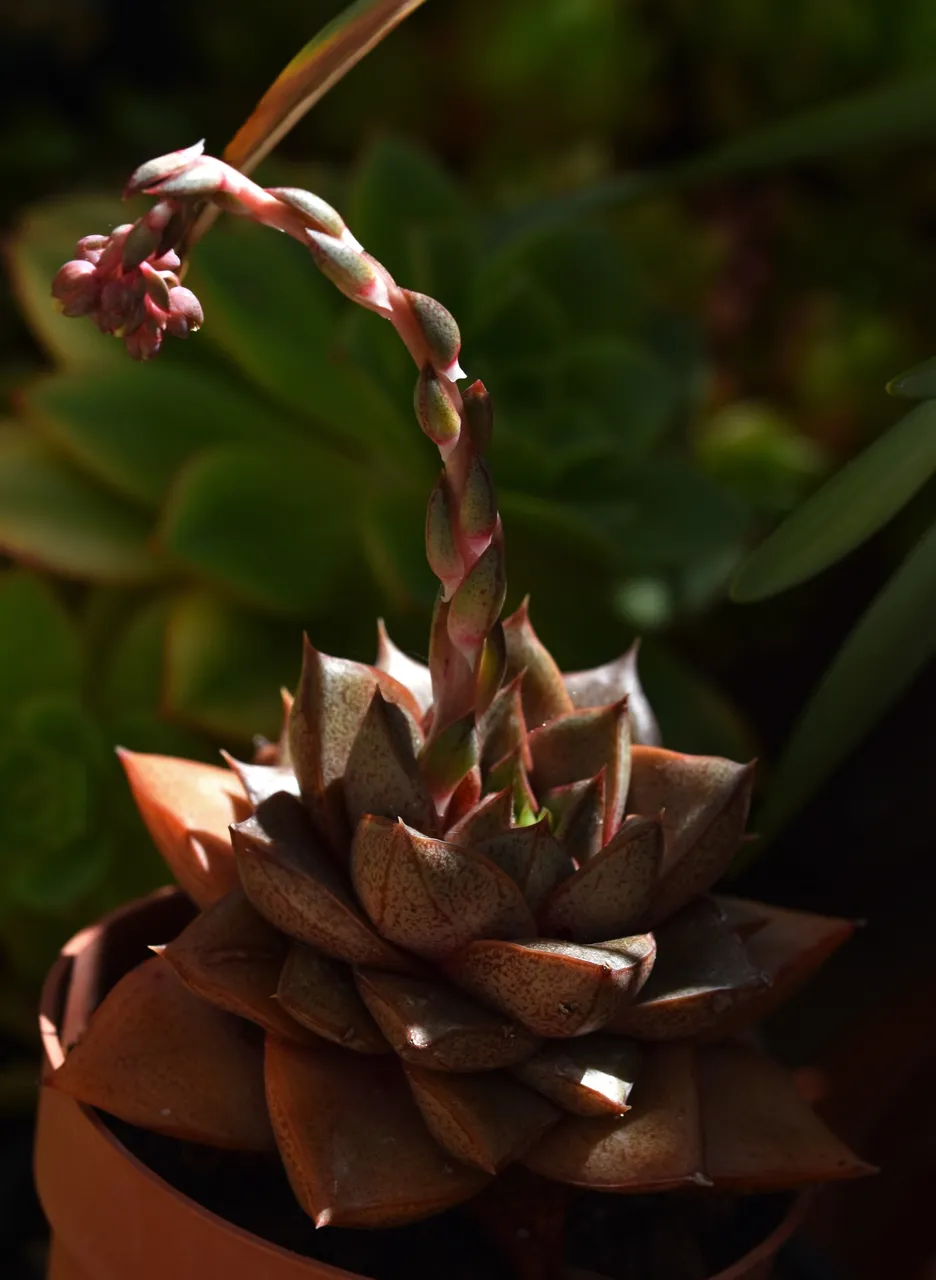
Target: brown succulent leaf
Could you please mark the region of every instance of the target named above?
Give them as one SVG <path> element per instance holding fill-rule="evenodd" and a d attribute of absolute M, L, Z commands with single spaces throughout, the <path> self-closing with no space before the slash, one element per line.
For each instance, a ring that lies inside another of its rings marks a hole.
<path fill-rule="evenodd" d="M 530 909 L 535 915 L 557 887 L 574 875 L 575 869 L 571 859 L 551 833 L 548 818 L 544 817 L 538 821 L 524 827 L 516 827 L 473 845 L 472 850 L 497 865 L 519 886 Z"/>
<path fill-rule="evenodd" d="M 479 937 L 513 938 L 531 934 L 536 926 L 518 886 L 502 871 L 484 858 L 450 843 L 428 837 L 402 823 L 368 815 L 358 824 L 352 849 L 351 871 L 358 898 L 383 937 L 423 957 L 441 958 Z"/>
<path fill-rule="evenodd" d="M 446 806 L 441 829 L 446 833 L 471 813 L 480 802 L 483 790 L 480 769 L 475 765 L 463 778 L 456 788 Z"/>
<path fill-rule="evenodd" d="M 466 847 L 502 833 L 510 829 L 513 815 L 513 795 L 508 788 L 493 794 L 485 796 L 450 828 L 446 832 L 445 837 L 447 841 Z"/>
<path fill-rule="evenodd" d="M 602 834 L 606 844 L 616 832 L 623 816 L 630 778 L 630 728 L 627 710 L 627 700 L 623 700 L 604 707 L 575 711 L 557 718 L 530 733 L 529 744 L 533 760 L 531 779 L 535 792 L 539 794 L 575 782 L 592 778 L 605 769 L 605 810 Z M 659 807 L 654 810 L 631 810 L 642 813 L 659 812 Z"/>
<path fill-rule="evenodd" d="M 403 709 L 385 699 L 380 689 L 376 688 L 347 760 L 343 781 L 345 804 L 352 831 L 365 813 L 388 817 L 397 817 L 428 832 L 434 832 L 437 824 L 437 814 L 431 794 L 419 771 L 417 755 L 422 746 L 422 735 L 418 725 Z"/>
<path fill-rule="evenodd" d="M 519 942 L 485 939 L 467 944 L 446 966 L 453 981 L 498 1008 L 536 1035 L 552 1039 L 584 1035 L 607 1026 L 621 1007 L 633 999 L 650 974 L 655 950 L 652 935 L 642 935 L 589 946 L 548 940 Z"/>
<path fill-rule="evenodd" d="M 717 1027 L 720 1034 L 733 1034 L 760 1022 L 788 1000 L 854 932 L 855 925 L 852 921 L 781 908 L 766 904 L 725 897 L 717 897 L 718 907 L 726 912 L 727 922 L 741 939 L 750 963 L 765 974 L 769 982 L 755 992 L 737 1009 L 727 1014 Z"/>
<path fill-rule="evenodd" d="M 302 671 L 289 722 L 289 745 L 292 762 L 304 801 L 316 822 L 339 850 L 345 849 L 350 836 L 342 792 L 342 780 L 354 742 L 378 686 L 387 700 L 399 705 L 418 723 L 422 712 L 410 691 L 388 674 L 350 660 L 328 656 L 315 649 L 305 638 Z"/>
<path fill-rule="evenodd" d="M 551 789 L 545 793 L 543 803 L 553 818 L 555 834 L 563 848 L 580 866 L 600 851 L 604 843 L 605 789 L 606 771 L 603 767 L 594 778 Z"/>
<path fill-rule="evenodd" d="M 289 1016 L 276 999 L 277 986 L 289 942 L 253 908 L 241 890 L 234 890 L 198 916 L 173 941 L 159 951 L 190 991 L 220 1008 L 254 1022 L 269 1032 L 303 1043 L 309 1043 L 309 1033 Z"/>
<path fill-rule="evenodd" d="M 518 748 L 499 761 L 490 769 L 485 780 L 485 786 L 488 793 L 509 790 L 512 796 L 514 812 L 518 815 L 526 813 L 538 814 L 538 803 L 530 784 L 528 773 L 523 763 L 523 752 Z"/>
<path fill-rule="evenodd" d="M 577 942 L 595 942 L 603 938 L 625 935 L 638 925 L 647 912 L 662 861 L 663 837 L 661 821 L 656 818 L 630 817 L 608 844 L 555 889 L 539 913 L 540 928 L 546 936 L 572 939 Z"/>
<path fill-rule="evenodd" d="M 301 1049 L 269 1037 L 266 1052 L 266 1086 L 269 1111 L 283 1163 L 298 1202 L 319 1226 L 374 1228 L 396 1226 L 429 1217 L 473 1196 L 487 1183 L 487 1177 L 450 1159 L 429 1133 L 396 1058 L 366 1056 L 329 1046 Z"/>
<path fill-rule="evenodd" d="M 640 681 L 637 666 L 639 641 L 635 641 L 631 647 L 618 658 L 595 668 L 562 674 L 566 689 L 575 708 L 580 709 L 603 706 L 627 697 L 631 725 L 632 741 L 636 744 L 661 746 L 661 737 L 658 723 Z"/>
<path fill-rule="evenodd" d="M 757 996 L 770 982 L 764 973 L 752 965 L 740 939 L 729 929 L 718 907 L 709 899 L 699 898 L 655 930 L 657 953 L 655 966 L 638 999 L 618 1014 L 613 1023 L 613 1031 L 643 1039 L 656 1040 L 688 1039 L 720 1029 L 727 1016 Z"/>
<path fill-rule="evenodd" d="M 312 1032 L 342 1047 L 364 1053 L 387 1053 L 391 1048 L 359 994 L 350 970 L 347 966 L 300 943 L 292 943 L 279 978 L 277 992 L 279 1003 L 290 1016 Z"/>
<path fill-rule="evenodd" d="M 300 794 L 299 784 L 291 768 L 275 764 L 262 764 L 241 762 L 225 751 L 220 752 L 231 771 L 238 777 L 252 807 L 256 807 L 271 796 L 283 790 L 297 798 Z"/>
<path fill-rule="evenodd" d="M 549 1043 L 524 1062 L 513 1068 L 513 1075 L 551 1100 L 565 1111 L 576 1115 L 592 1117 L 623 1114 L 629 1110 L 628 1099 L 644 1056 L 642 1046 L 623 1037 L 599 1033 L 563 1042 Z"/>
<path fill-rule="evenodd" d="M 727 1043 L 699 1050 L 697 1065 L 705 1146 L 705 1170 L 717 1190 L 755 1192 L 788 1190 L 809 1183 L 855 1177 L 875 1171 L 840 1141 L 799 1095 L 787 1070 L 746 1044 Z"/>
<path fill-rule="evenodd" d="M 181 1139 L 231 1150 L 268 1150 L 273 1142 L 264 1100 L 261 1048 L 243 1022 L 194 996 L 162 959 L 152 957 L 131 971 L 114 986 L 94 1014 L 85 1033 L 50 1080 L 52 1086 L 81 1101 L 141 1127 Z"/>
<path fill-rule="evenodd" d="M 407 1062 L 436 1071 L 476 1072 L 512 1066 L 536 1052 L 540 1042 L 527 1031 L 495 1011 L 478 1004 L 462 992 L 440 980 L 405 977 L 375 970 L 358 969 L 355 974 L 358 991 L 395 1052 Z"/>
<path fill-rule="evenodd" d="M 432 688 L 430 671 L 428 666 L 411 658 L 396 645 L 389 636 L 383 619 L 379 619 L 377 624 L 378 632 L 378 647 L 375 668 L 385 673 L 409 690 L 423 715 L 425 715 L 432 703 Z"/>
<path fill-rule="evenodd" d="M 558 1121 L 561 1113 L 548 1101 L 504 1073 L 494 1072 L 472 1075 L 448 1075 L 407 1064 L 405 1069 L 414 1097 L 429 1130 L 438 1143 L 459 1161 L 493 1175 L 518 1158 Z"/>
<path fill-rule="evenodd" d="M 504 756 L 518 750 L 527 771 L 531 768 L 532 762 L 527 744 L 527 727 L 523 711 L 521 687 L 524 676 L 522 671 L 498 691 L 487 710 L 479 721 L 478 728 L 481 745 L 481 767 L 486 772 Z"/>
<path fill-rule="evenodd" d="M 208 906 L 238 886 L 237 870 L 231 848 L 229 825 L 243 815 L 237 806 L 247 807 L 247 797 L 237 777 L 226 769 L 189 760 L 117 750 L 139 811 L 153 839 L 176 880 L 200 908 Z"/>
<path fill-rule="evenodd" d="M 534 728 L 573 710 L 573 704 L 564 684 L 562 674 L 552 657 L 535 632 L 529 618 L 527 597 L 515 612 L 503 622 L 507 654 L 506 677 L 511 679 L 522 673 L 522 700 L 525 719 L 528 726 Z"/>
<path fill-rule="evenodd" d="M 344 873 L 338 868 L 300 801 L 280 792 L 262 804 L 251 818 L 231 828 L 238 868 L 245 893 L 258 912 L 281 932 L 340 960 L 378 966 L 404 972 L 412 971 L 412 962 L 380 936 L 358 907 Z"/>
<path fill-rule="evenodd" d="M 742 842 L 754 780 L 754 764 L 743 765 L 716 757 L 693 756 L 652 747 L 633 747 L 631 754 L 631 783 L 627 811 L 637 813 L 662 813 L 665 841 L 664 862 L 647 923 L 650 928 L 711 887 L 726 870 Z"/>
<path fill-rule="evenodd" d="M 623 1117 L 589 1118 L 568 1115 L 530 1151 L 523 1163 L 539 1175 L 574 1185 L 615 1192 L 657 1192 L 708 1183 L 703 1170 L 702 1128 L 694 1066 L 694 1051 L 688 1046 L 676 1044 L 648 1046 L 632 1101 L 632 1109 Z"/>

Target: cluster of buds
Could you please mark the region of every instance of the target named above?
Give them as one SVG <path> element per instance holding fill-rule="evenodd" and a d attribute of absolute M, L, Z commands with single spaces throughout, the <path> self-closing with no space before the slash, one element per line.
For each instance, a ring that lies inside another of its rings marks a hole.
<path fill-rule="evenodd" d="M 122 335 L 130 353 L 141 360 L 157 354 L 165 331 L 182 337 L 201 323 L 201 307 L 174 273 L 181 265 L 176 251 L 204 202 L 288 234 L 306 247 L 321 272 L 350 299 L 387 319 L 395 327 L 418 368 L 413 404 L 420 427 L 438 448 L 443 466 L 429 503 L 426 531 L 428 561 L 441 583 L 429 650 L 434 712 L 424 765 L 440 805 L 466 773 L 477 774 L 475 721 L 485 712 L 504 675 L 507 651 L 499 619 L 505 596 L 503 537 L 492 484 L 483 456 L 491 431 L 491 404 L 482 383 L 475 383 L 462 395 L 456 383 L 465 376 L 459 362 L 461 339 L 455 318 L 435 299 L 400 287 L 385 267 L 363 249 L 337 211 L 313 193 L 294 188 L 262 188 L 222 160 L 204 154 L 202 143 L 148 161 L 132 174 L 124 196 L 144 193 L 158 201 L 136 224 L 119 227 L 108 237 L 88 237 L 78 245 L 78 258 L 61 268 L 52 290 L 68 316 L 89 315 L 103 331 Z"/>

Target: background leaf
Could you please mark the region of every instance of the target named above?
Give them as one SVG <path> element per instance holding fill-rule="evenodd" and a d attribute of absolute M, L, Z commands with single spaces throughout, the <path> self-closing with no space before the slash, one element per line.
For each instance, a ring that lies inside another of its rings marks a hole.
<path fill-rule="evenodd" d="M 41 693 L 75 693 L 79 688 L 81 673 L 81 655 L 75 625 L 46 582 L 37 575 L 23 570 L 8 570 L 0 574 L 0 719 L 19 703 Z"/>

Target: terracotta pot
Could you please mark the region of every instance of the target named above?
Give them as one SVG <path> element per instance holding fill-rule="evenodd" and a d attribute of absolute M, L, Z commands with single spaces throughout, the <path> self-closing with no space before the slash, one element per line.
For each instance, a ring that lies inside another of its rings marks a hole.
<path fill-rule="evenodd" d="M 223 1275 L 228 1280 L 361 1280 L 360 1276 L 293 1253 L 223 1220 L 171 1186 L 132 1155 L 92 1111 L 52 1089 L 43 1088 L 39 1107 L 35 1164 L 38 1193 L 54 1234 L 48 1280 L 195 1280 Z M 194 909 L 182 894 L 169 888 L 119 910 L 75 937 L 65 948 L 46 980 L 39 1013 L 47 1074 L 63 1060 L 64 1049 L 79 1036 L 96 1004 L 118 977 L 147 954 L 145 941 L 168 940 L 191 918 Z M 767 1280 L 777 1252 L 801 1220 L 804 1202 L 801 1197 L 763 1243 L 711 1280 Z"/>

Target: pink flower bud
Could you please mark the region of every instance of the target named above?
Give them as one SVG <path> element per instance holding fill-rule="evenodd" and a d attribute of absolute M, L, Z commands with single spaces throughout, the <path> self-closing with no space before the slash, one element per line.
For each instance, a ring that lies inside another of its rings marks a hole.
<path fill-rule="evenodd" d="M 159 257 L 152 260 L 152 266 L 158 271 L 163 272 L 167 271 L 174 272 L 180 268 L 181 264 L 181 260 L 178 254 L 174 250 L 170 249 Z"/>
<path fill-rule="evenodd" d="M 88 314 L 97 306 L 100 292 L 100 287 L 94 266 L 90 261 L 76 259 L 68 262 L 61 267 L 53 282 L 51 295 L 60 303 L 63 314 L 70 317 L 76 317 Z"/>
<path fill-rule="evenodd" d="M 124 191 L 125 198 L 143 191 L 189 165 L 204 152 L 204 139 L 190 147 L 178 150 L 153 159 L 138 167 L 131 176 Z"/>
<path fill-rule="evenodd" d="M 178 286 L 170 289 L 167 328 L 168 332 L 174 336 L 184 338 L 201 327 L 204 321 L 203 311 L 199 301 L 192 291 L 184 287 Z"/>
<path fill-rule="evenodd" d="M 98 270 L 103 277 L 113 274 L 120 266 L 124 241 L 133 229 L 133 224 L 122 224 L 113 230 L 103 251 L 97 263 Z"/>
<path fill-rule="evenodd" d="M 102 235 L 87 235 L 79 240 L 75 247 L 75 253 L 77 258 L 96 264 L 109 242 L 109 237 Z"/>
<path fill-rule="evenodd" d="M 162 328 L 158 326 L 151 320 L 147 321 L 131 332 L 125 335 L 124 342 L 127 351 L 132 358 L 141 361 L 149 360 L 157 354 L 161 346 L 163 334 Z"/>
<path fill-rule="evenodd" d="M 126 328 L 134 315 L 140 300 L 134 294 L 134 290 L 123 281 L 111 280 L 104 285 L 100 295 L 100 325 L 107 333 L 117 333 Z"/>

